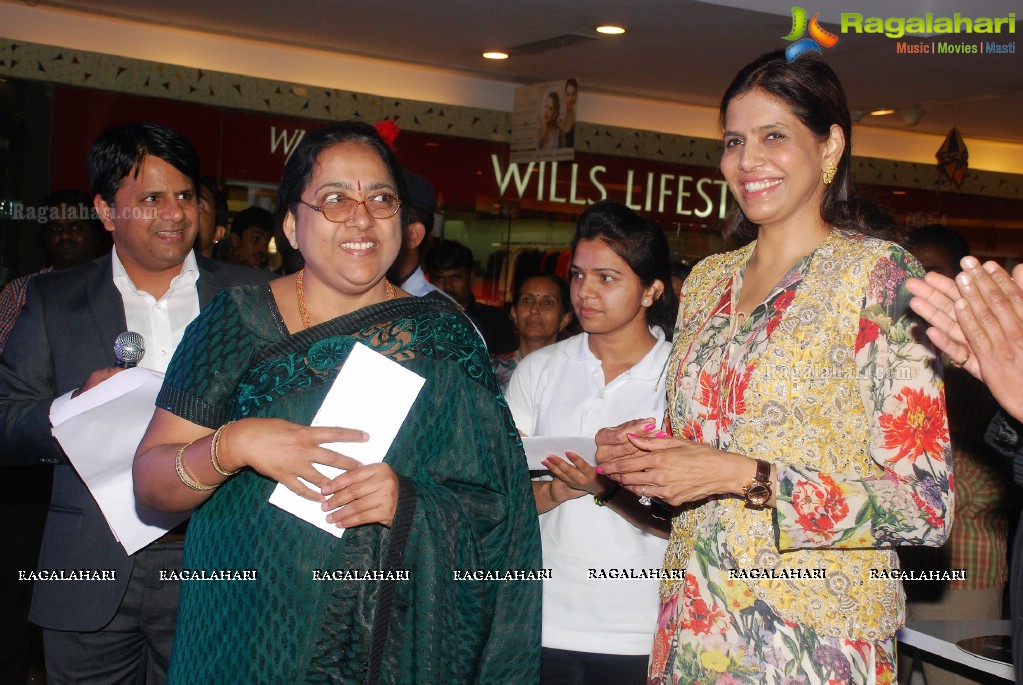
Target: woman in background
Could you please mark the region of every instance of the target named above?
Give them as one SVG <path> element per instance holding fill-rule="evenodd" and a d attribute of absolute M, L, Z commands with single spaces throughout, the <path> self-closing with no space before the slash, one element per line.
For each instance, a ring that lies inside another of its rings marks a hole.
<path fill-rule="evenodd" d="M 758 684 L 892 683 L 895 663 L 895 631 L 904 623 L 904 600 L 895 545 L 942 545 L 952 522 L 951 455 L 942 383 L 934 351 L 915 337 L 905 280 L 921 271 L 918 263 L 893 241 L 895 222 L 855 195 L 850 174 L 851 121 L 843 89 L 832 69 L 816 58 L 802 57 L 790 63 L 781 52 L 763 56 L 743 69 L 725 93 L 720 110 L 724 147 L 720 167 L 736 203 L 725 236 L 745 247 L 701 260 L 686 280 L 667 377 L 671 437 L 628 437 L 643 421 L 601 433 L 597 458 L 603 470 L 628 488 L 685 508 L 675 519 L 664 568 L 684 571 L 684 577 L 665 579 L 649 678 L 651 683 L 717 682 Z"/>
<path fill-rule="evenodd" d="M 506 391 L 513 372 L 519 362 L 529 353 L 556 342 L 559 335 L 572 320 L 569 289 L 563 280 L 554 275 L 542 274 L 527 278 L 517 289 L 510 315 L 517 331 L 519 344 L 515 351 L 495 356 L 494 361 L 496 374 L 502 391 Z"/>
<path fill-rule="evenodd" d="M 574 239 L 570 278 L 572 304 L 583 333 L 534 352 L 523 359 L 513 374 L 507 397 L 518 430 L 525 436 L 581 436 L 590 440 L 601 426 L 637 415 L 660 417 L 664 409 L 663 369 L 670 347 L 667 341 L 677 302 L 669 287 L 668 246 L 661 228 L 619 203 L 602 200 L 582 213 Z M 543 588 L 543 651 L 541 684 L 553 685 L 562 683 L 624 685 L 644 682 L 657 610 L 657 570 L 663 558 L 668 521 L 654 518 L 638 498 L 603 476 L 578 456 L 568 453 L 567 460 L 552 455 L 545 463 L 555 479 L 533 482 L 540 522 L 545 567 L 552 571 Z"/>

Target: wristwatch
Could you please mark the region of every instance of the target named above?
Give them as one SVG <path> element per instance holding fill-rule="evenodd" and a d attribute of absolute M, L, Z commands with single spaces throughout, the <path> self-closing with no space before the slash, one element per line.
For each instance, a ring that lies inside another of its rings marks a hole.
<path fill-rule="evenodd" d="M 759 507 L 765 506 L 772 496 L 771 467 L 770 463 L 761 459 L 757 459 L 757 467 L 755 475 L 752 481 L 744 487 L 743 494 L 747 503 L 752 506 Z"/>

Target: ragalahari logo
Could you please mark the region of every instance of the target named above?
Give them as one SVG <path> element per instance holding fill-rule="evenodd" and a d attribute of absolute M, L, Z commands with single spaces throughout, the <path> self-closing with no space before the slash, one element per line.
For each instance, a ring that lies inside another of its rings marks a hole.
<path fill-rule="evenodd" d="M 822 54 L 822 48 L 831 48 L 839 41 L 838 36 L 822 28 L 818 22 L 819 13 L 814 15 L 811 21 L 807 21 L 807 12 L 801 7 L 791 7 L 792 28 L 789 34 L 783 38 L 788 41 L 795 41 L 785 49 L 787 59 L 791 63 L 807 52 L 812 51 Z M 808 31 L 810 36 L 803 37 Z"/>

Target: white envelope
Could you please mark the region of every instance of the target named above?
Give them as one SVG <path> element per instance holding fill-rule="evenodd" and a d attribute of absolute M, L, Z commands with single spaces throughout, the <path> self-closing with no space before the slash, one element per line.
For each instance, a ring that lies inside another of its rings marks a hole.
<path fill-rule="evenodd" d="M 369 440 L 363 443 L 343 442 L 324 444 L 326 448 L 356 459 L 365 464 L 381 462 L 410 410 L 424 383 L 425 379 L 361 343 L 357 342 L 312 421 L 312 426 L 331 426 L 360 429 L 369 434 Z M 321 510 L 320 503 L 305 499 L 294 493 L 282 484 L 278 484 L 268 502 L 340 538 L 345 531 L 326 521 L 327 513 Z M 329 466 L 317 464 L 316 468 L 331 479 L 344 471 Z"/>
<path fill-rule="evenodd" d="M 571 451 L 581 457 L 593 466 L 597 465 L 595 460 L 596 446 L 593 436 L 585 437 L 543 437 L 521 437 L 527 460 L 529 470 L 548 470 L 541 462 L 552 454 L 568 461 L 565 452 Z"/>

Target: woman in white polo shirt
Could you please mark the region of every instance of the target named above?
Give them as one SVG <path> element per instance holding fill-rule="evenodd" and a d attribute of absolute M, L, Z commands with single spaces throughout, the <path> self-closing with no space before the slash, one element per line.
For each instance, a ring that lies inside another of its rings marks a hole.
<path fill-rule="evenodd" d="M 525 436 L 594 436 L 598 429 L 641 415 L 650 417 L 649 432 L 654 433 L 664 413 L 664 367 L 670 351 L 670 337 L 678 300 L 671 288 L 668 244 L 660 228 L 621 204 L 604 200 L 591 206 L 581 216 L 574 239 L 570 280 L 572 304 L 584 333 L 536 351 L 522 360 L 512 376 L 507 397 L 517 428 Z M 669 524 L 664 512 L 603 476 L 575 454 L 551 457 L 545 462 L 555 478 L 533 482 L 540 519 L 544 564 L 553 574 L 543 587 L 543 646 L 542 685 L 571 682 L 586 685 L 644 683 L 659 604 L 657 592 Z"/>

